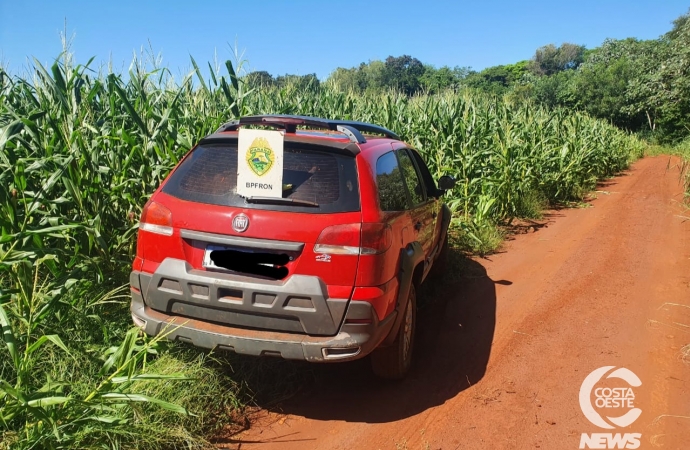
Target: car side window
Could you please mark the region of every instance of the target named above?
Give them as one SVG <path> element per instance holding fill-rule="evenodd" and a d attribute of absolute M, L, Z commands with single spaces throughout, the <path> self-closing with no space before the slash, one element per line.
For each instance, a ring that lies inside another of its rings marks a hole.
<path fill-rule="evenodd" d="M 413 206 L 416 206 L 422 203 L 425 199 L 425 194 L 423 186 L 410 156 L 406 150 L 400 150 L 397 152 L 401 169 Z"/>
<path fill-rule="evenodd" d="M 378 158 L 376 165 L 376 180 L 380 206 L 381 210 L 386 211 L 402 211 L 407 209 L 407 199 L 402 177 L 396 156 L 392 150 Z"/>
<path fill-rule="evenodd" d="M 419 154 L 415 150 L 408 149 L 409 153 L 413 156 L 420 173 L 428 196 L 437 196 L 438 188 L 425 162 Z"/>

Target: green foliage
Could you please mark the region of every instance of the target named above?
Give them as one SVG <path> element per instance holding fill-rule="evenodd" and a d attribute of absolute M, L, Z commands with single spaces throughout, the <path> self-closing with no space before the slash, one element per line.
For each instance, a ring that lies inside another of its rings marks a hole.
<path fill-rule="evenodd" d="M 517 84 L 524 81 L 529 72 L 530 61 L 521 61 L 515 64 L 503 65 L 490 67 L 485 69 L 480 72 L 470 72 L 464 79 L 462 83 L 464 86 L 479 90 L 494 95 L 503 95 L 507 93 Z"/>
<path fill-rule="evenodd" d="M 426 70 L 424 66 L 419 60 L 408 55 L 404 55 L 399 57 L 395 57 L 389 56 L 385 61 L 383 69 L 383 79 L 384 85 L 394 88 L 408 95 L 411 95 L 418 92 L 421 87 L 420 79 Z"/>
<path fill-rule="evenodd" d="M 344 92 L 380 92 L 391 90 L 402 92 L 408 95 L 413 95 L 423 91 L 427 93 L 437 93 L 447 89 L 457 88 L 465 77 L 470 73 L 470 69 L 465 67 L 458 67 L 452 68 L 445 66 L 438 69 L 430 65 L 423 65 L 419 60 L 408 55 L 397 57 L 390 56 L 384 61 L 374 60 L 349 69 L 343 68 L 337 68 L 329 76 L 326 83 L 338 90 Z"/>
<path fill-rule="evenodd" d="M 662 56 L 662 63 L 657 69 L 655 76 L 641 85 L 649 93 L 650 103 L 657 105 L 661 115 L 659 122 L 663 132 L 668 136 L 669 140 L 680 140 L 690 134 L 690 12 L 674 21 L 674 27 L 662 40 L 667 43 L 667 52 L 659 52 Z"/>
<path fill-rule="evenodd" d="M 332 72 L 326 81 L 327 84 L 333 88 L 345 92 L 361 91 L 358 79 L 358 72 L 357 68 L 346 69 L 339 67 Z"/>
<path fill-rule="evenodd" d="M 578 93 L 577 106 L 598 117 L 605 118 L 620 127 L 633 130 L 639 130 L 647 126 L 653 131 L 656 127 L 658 108 L 651 100 L 651 81 L 655 76 L 656 67 L 663 51 L 664 44 L 658 41 L 642 41 L 630 38 L 623 40 L 608 40 L 599 48 L 590 53 L 587 59 L 578 72 L 574 84 L 574 90 Z"/>
<path fill-rule="evenodd" d="M 255 71 L 247 74 L 245 81 L 250 87 L 259 88 L 270 86 L 274 85 L 276 81 L 272 75 L 266 71 Z"/>
<path fill-rule="evenodd" d="M 515 82 L 518 81 L 524 77 L 524 75 L 528 73 L 530 64 L 530 61 L 524 60 L 513 64 L 508 64 L 503 66 L 510 74 L 511 81 Z"/>
<path fill-rule="evenodd" d="M 595 117 L 604 119 L 621 128 L 640 133 L 661 143 L 678 142 L 690 135 L 690 13 L 675 19 L 673 29 L 659 39 L 651 40 L 626 39 L 620 40 L 607 39 L 599 48 L 589 49 L 567 42 L 558 47 L 552 44 L 539 48 L 532 59 L 514 64 L 490 67 L 478 72 L 469 72 L 462 81 L 462 85 L 494 95 L 507 95 L 515 101 L 535 102 L 552 109 L 561 107 L 583 111 Z"/>
<path fill-rule="evenodd" d="M 53 254 L 38 259 L 32 264 L 25 260 L 9 265 L 3 260 L 4 275 L 9 278 L 11 288 L 4 294 L 0 308 L 0 323 L 8 358 L 2 360 L 0 383 L 0 423 L 5 430 L 1 436 L 16 448 L 74 448 L 109 437 L 122 442 L 129 441 L 136 405 L 146 403 L 179 414 L 190 415 L 185 408 L 160 398 L 147 395 L 132 388 L 138 380 L 175 382 L 187 378 L 181 373 L 159 374 L 141 371 L 148 359 L 159 350 L 158 342 L 165 334 L 151 340 L 144 340 L 138 337 L 140 331 L 134 327 L 125 333 L 119 345 L 99 350 L 89 365 L 98 367 L 80 387 L 54 367 L 54 361 L 71 366 L 67 373 L 83 370 L 85 356 L 70 340 L 80 336 L 64 334 L 64 326 L 74 330 L 71 321 L 83 319 L 87 310 L 100 302 L 112 300 L 112 293 L 89 305 L 71 305 L 79 281 L 72 279 L 57 281 L 41 273 L 42 266 L 55 259 Z M 80 307 L 79 313 L 72 313 L 71 307 Z M 21 430 L 21 434 L 14 434 L 10 430 Z"/>
<path fill-rule="evenodd" d="M 464 85 L 483 92 L 499 96 L 507 93 L 510 87 L 516 80 L 514 77 L 514 71 L 506 66 L 495 66 L 482 70 L 484 71 L 471 73 L 464 81 Z"/>
<path fill-rule="evenodd" d="M 512 64 L 489 67 L 478 72 L 465 68 L 435 67 L 423 64 L 412 56 L 388 57 L 385 62 L 373 61 L 352 69 L 337 68 L 326 81 L 332 86 L 343 92 L 382 92 L 393 90 L 412 96 L 421 92 L 433 94 L 465 87 L 497 96 L 506 95 L 516 101 L 534 102 L 549 108 L 567 108 L 585 112 L 629 131 L 637 132 L 660 143 L 677 142 L 690 135 L 690 12 L 673 21 L 673 29 L 659 39 L 651 40 L 626 39 L 620 40 L 607 39 L 599 48 L 589 49 L 573 43 L 549 44 L 538 48 L 531 60 Z"/>
<path fill-rule="evenodd" d="M 309 74 L 301 76 L 297 75 L 288 75 L 280 76 L 276 77 L 275 84 L 280 87 L 292 86 L 301 89 L 309 89 L 313 87 L 318 87 L 320 83 L 316 74 Z"/>
<path fill-rule="evenodd" d="M 530 67 L 532 72 L 542 76 L 532 79 L 525 79 L 514 85 L 511 93 L 514 97 L 535 101 L 546 106 L 575 108 L 629 130 L 640 132 L 660 142 L 676 142 L 690 135 L 690 22 L 688 13 L 678 18 L 670 32 L 656 40 L 639 40 L 632 38 L 621 40 L 606 40 L 601 47 L 586 51 L 581 47 L 565 44 L 558 48 L 552 45 L 543 47 L 537 51 Z"/>
<path fill-rule="evenodd" d="M 0 426 L 3 442 L 18 448 L 86 448 L 90 447 L 153 448 L 202 445 L 206 435 L 230 422 L 228 410 L 238 407 L 237 386 L 218 365 L 193 349 L 184 350 L 142 337 L 131 325 L 126 290 L 140 211 L 150 195 L 195 142 L 227 120 L 243 115 L 266 113 L 299 114 L 373 122 L 392 129 L 421 151 L 435 176 L 451 174 L 459 181 L 446 198 L 454 214 L 452 225 L 467 245 L 482 254 L 495 248 L 501 240 L 500 227 L 518 217 L 534 217 L 543 203 L 576 199 L 598 179 L 621 171 L 642 146 L 635 138 L 607 124 L 578 113 L 547 109 L 465 90 L 409 96 L 414 84 L 396 86 L 402 90 L 384 92 L 351 87 L 344 91 L 310 78 L 279 77 L 271 83 L 265 75 L 245 75 L 228 61 L 221 72 L 212 71 L 209 79 L 204 79 L 195 60 L 192 73 L 177 83 L 167 69 L 135 60 L 127 76 L 93 73 L 89 64 L 73 66 L 67 54 L 47 70 L 36 61 L 30 78 L 13 77 L 0 70 L 0 319 L 5 347 L 0 350 Z M 370 65 L 354 74 L 370 77 L 366 83 L 385 82 L 388 70 L 422 78 L 417 60 L 407 57 Z M 505 69 L 508 74 L 524 72 L 524 66 Z M 438 79 L 450 81 L 447 68 Z M 454 77 L 465 76 L 463 70 L 451 71 Z"/>
<path fill-rule="evenodd" d="M 385 74 L 385 65 L 383 61 L 375 60 L 368 63 L 361 63 L 359 67 L 349 69 L 341 68 L 337 68 L 329 77 L 326 82 L 332 87 L 338 90 L 346 92 L 358 92 L 371 91 L 380 92 L 391 87 L 386 85 Z"/>
<path fill-rule="evenodd" d="M 444 66 L 438 69 L 430 65 L 425 65 L 425 72 L 420 78 L 420 82 L 425 92 L 431 94 L 438 93 L 448 89 L 454 89 L 460 86 L 461 80 L 464 80 L 468 75 L 471 69 L 467 68 L 456 67 L 452 69 L 448 66 Z"/>
<path fill-rule="evenodd" d="M 633 117 L 625 110 L 632 105 L 627 96 L 628 85 L 635 74 L 633 64 L 628 58 L 620 58 L 605 64 L 589 64 L 583 67 L 579 73 L 572 80 L 572 90 L 577 93 L 575 102 L 576 106 L 594 116 L 604 118 L 619 126 L 631 129 L 638 128 L 644 123 L 644 118 L 638 115 Z"/>
<path fill-rule="evenodd" d="M 568 43 L 563 43 L 560 47 L 550 44 L 537 49 L 534 56 L 530 62 L 529 68 L 534 73 L 538 75 L 553 75 L 566 70 L 576 69 L 584 60 L 585 48 L 584 46 Z"/>
<path fill-rule="evenodd" d="M 178 395 L 155 396 L 138 389 L 138 382 L 177 384 L 197 372 L 186 364 L 179 374 L 168 372 L 164 375 L 147 370 L 147 362 L 163 350 L 158 341 L 140 338 L 138 329 L 132 328 L 125 288 L 134 251 L 137 218 L 144 202 L 183 154 L 197 139 L 229 117 L 246 113 L 244 82 L 240 83 L 229 61 L 226 65 L 227 73 L 192 89 L 190 75 L 174 88 L 168 71 L 157 66 L 148 70 L 136 59 L 125 83 L 120 75 L 94 76 L 88 65 L 71 66 L 69 55 L 65 55 L 48 70 L 35 61 L 32 81 L 10 76 L 0 69 L 0 321 L 5 348 L 0 350 L 0 441 L 16 448 L 81 448 L 106 445 L 114 447 L 137 448 L 199 440 L 190 430 L 208 428 L 206 419 L 196 418 L 178 403 Z M 194 408 L 210 409 L 217 403 L 187 389 L 187 396 L 198 400 Z M 233 399 L 233 393 L 221 389 L 229 383 L 206 384 Z"/>
<path fill-rule="evenodd" d="M 297 86 L 303 89 L 308 89 L 314 86 L 318 86 L 320 82 L 316 74 L 298 75 L 292 75 L 288 74 L 274 77 L 266 71 L 255 71 L 247 74 L 243 80 L 245 85 L 250 89 L 267 87 L 272 86 L 284 87 L 288 85 L 293 86 Z M 233 87 L 237 90 L 237 85 Z"/>

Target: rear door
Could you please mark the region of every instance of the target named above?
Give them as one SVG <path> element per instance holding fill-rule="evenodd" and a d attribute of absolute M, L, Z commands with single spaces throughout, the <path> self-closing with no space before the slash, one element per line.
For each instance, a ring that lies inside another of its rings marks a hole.
<path fill-rule="evenodd" d="M 397 151 L 401 169 L 410 200 L 410 211 L 412 219 L 412 223 L 416 234 L 416 239 L 422 246 L 425 256 L 425 270 L 429 258 L 433 249 L 435 233 L 437 212 L 437 202 L 435 197 L 428 195 L 418 169 L 413 159 L 413 156 L 408 149 L 402 149 Z"/>
<path fill-rule="evenodd" d="M 427 197 L 427 201 L 433 202 L 432 217 L 435 223 L 434 227 L 433 236 L 432 258 L 439 249 L 442 244 L 440 241 L 442 222 L 441 212 L 442 204 L 437 186 L 425 162 L 416 150 L 408 149 L 409 152 L 412 156 L 422 180 Z"/>

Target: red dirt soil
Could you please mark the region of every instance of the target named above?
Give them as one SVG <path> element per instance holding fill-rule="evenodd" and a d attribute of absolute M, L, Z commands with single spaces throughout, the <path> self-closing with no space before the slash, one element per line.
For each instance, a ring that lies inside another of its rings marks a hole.
<path fill-rule="evenodd" d="M 638 161 L 625 173 L 600 185 L 589 207 L 551 211 L 536 229 L 506 242 L 502 251 L 485 259 L 460 260 L 454 279 L 426 289 L 430 304 L 420 311 L 414 364 L 410 376 L 401 383 L 383 383 L 373 378 L 365 361 L 315 367 L 316 382 L 288 401 L 257 415 L 250 430 L 234 437 L 234 448 L 267 450 L 276 449 L 578 449 L 582 433 L 641 433 L 640 448 L 690 449 L 690 358 L 683 362 L 681 349 L 690 342 L 690 222 L 683 206 L 677 159 L 661 156 Z M 635 390 L 635 406 L 643 409 L 640 418 L 627 428 L 612 430 L 599 429 L 585 418 L 577 401 L 581 383 L 592 370 L 604 366 L 626 367 L 638 375 L 643 384 Z"/>

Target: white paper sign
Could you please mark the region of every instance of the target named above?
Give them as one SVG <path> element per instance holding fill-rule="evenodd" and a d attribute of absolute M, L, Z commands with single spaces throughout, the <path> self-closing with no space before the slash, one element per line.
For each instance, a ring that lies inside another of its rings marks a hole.
<path fill-rule="evenodd" d="M 263 197 L 282 197 L 284 131 L 278 131 L 247 129 L 240 129 L 238 140 L 238 165 L 237 194 L 244 197 L 258 196 Z"/>

